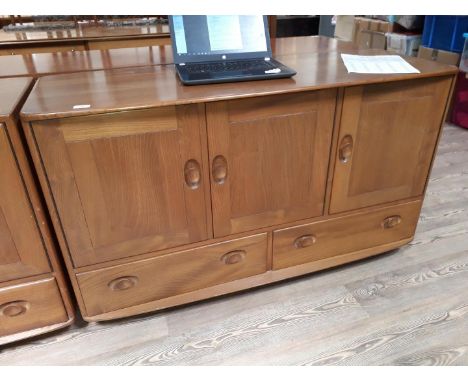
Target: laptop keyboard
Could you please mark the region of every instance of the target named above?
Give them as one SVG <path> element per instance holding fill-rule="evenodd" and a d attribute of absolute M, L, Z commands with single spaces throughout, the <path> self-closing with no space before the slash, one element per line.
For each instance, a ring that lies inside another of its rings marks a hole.
<path fill-rule="evenodd" d="M 221 62 L 197 63 L 189 63 L 185 64 L 186 70 L 190 73 L 217 72 L 229 72 L 233 71 L 256 70 L 269 70 L 275 68 L 275 66 L 267 61 L 263 59 L 256 59 L 254 60 L 240 60 Z"/>

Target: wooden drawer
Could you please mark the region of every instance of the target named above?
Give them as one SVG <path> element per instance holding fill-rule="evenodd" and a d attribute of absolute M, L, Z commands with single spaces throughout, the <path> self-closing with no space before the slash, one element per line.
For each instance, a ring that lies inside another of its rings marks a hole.
<path fill-rule="evenodd" d="M 323 222 L 318 222 L 275 231 L 273 235 L 273 269 L 279 269 L 364 249 L 409 238 L 414 234 L 420 212 L 421 200 L 381 209 L 372 212 L 364 213 L 333 219 Z"/>
<path fill-rule="evenodd" d="M 128 264 L 77 274 L 78 281 L 88 316 L 96 315 L 115 310 L 193 291 L 266 272 L 267 268 L 267 234 L 260 234 L 244 238 L 230 241 L 134 262 Z"/>
<path fill-rule="evenodd" d="M 68 321 L 68 317 L 63 304 L 56 282 L 54 278 L 50 278 L 44 280 L 2 288 L 0 288 L 0 336 L 21 332 Z"/>

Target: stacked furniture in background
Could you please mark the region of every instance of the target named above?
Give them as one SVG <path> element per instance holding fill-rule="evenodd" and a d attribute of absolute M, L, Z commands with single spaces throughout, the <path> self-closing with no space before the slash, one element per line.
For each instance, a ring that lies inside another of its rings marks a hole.
<path fill-rule="evenodd" d="M 32 78 L 0 79 L 0 256 L 0 345 L 60 328 L 71 324 L 74 316 L 74 311 L 67 292 L 66 285 L 60 266 L 55 245 L 48 223 L 47 216 L 30 167 L 28 154 L 23 147 L 22 131 L 18 128 L 18 116 L 19 108 L 32 83 Z"/>
<path fill-rule="evenodd" d="M 0 55 L 16 55 L 49 52 L 53 53 L 73 51 L 84 51 L 96 49 L 106 49 L 126 47 L 136 47 L 165 45 L 170 43 L 169 28 L 167 24 L 141 25 L 129 25 L 109 26 L 104 23 L 79 23 L 69 28 L 29 29 L 17 31 L 10 31 L 0 28 Z"/>

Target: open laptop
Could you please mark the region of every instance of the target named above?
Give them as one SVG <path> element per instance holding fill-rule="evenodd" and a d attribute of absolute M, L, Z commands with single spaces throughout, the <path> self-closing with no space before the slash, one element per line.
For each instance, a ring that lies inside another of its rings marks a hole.
<path fill-rule="evenodd" d="M 175 67 L 182 83 L 189 85 L 279 78 L 292 77 L 296 72 L 272 58 L 267 17 L 263 16 L 245 16 L 227 15 L 223 16 L 207 15 L 195 15 L 193 16 L 169 16 L 169 20 Z"/>

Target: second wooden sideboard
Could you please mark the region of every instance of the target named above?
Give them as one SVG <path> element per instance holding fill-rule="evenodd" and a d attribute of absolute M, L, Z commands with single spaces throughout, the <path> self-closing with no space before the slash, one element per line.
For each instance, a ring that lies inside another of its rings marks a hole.
<path fill-rule="evenodd" d="M 284 62 L 299 72 L 294 79 L 187 87 L 178 83 L 172 66 L 54 76 L 39 79 L 22 112 L 23 124 L 81 311 L 87 321 L 97 321 L 127 316 L 253 287 L 381 253 L 409 242 L 413 237 L 456 69 L 425 60 L 409 59 L 422 73 L 406 75 L 348 75 L 336 51 L 310 55 L 290 55 Z"/>
<path fill-rule="evenodd" d="M 51 331 L 70 325 L 73 321 L 75 312 L 67 288 L 67 284 L 61 266 L 55 241 L 36 180 L 30 164 L 18 118 L 19 109 L 32 84 L 32 78 L 0 79 L 0 257 L 0 345 Z"/>

